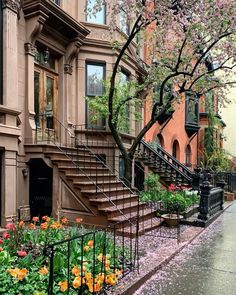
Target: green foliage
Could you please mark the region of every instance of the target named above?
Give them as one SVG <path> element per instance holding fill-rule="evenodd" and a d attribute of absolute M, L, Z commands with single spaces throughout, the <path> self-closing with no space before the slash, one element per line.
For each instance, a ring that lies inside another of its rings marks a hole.
<path fill-rule="evenodd" d="M 23 222 L 8 224 L 8 231 L 4 233 L 3 237 L 0 241 L 0 294 L 19 295 L 46 295 L 49 281 L 49 275 L 50 259 L 44 255 L 44 246 L 59 241 L 63 241 L 72 237 L 84 235 L 83 238 L 73 239 L 70 243 L 69 262 L 68 259 L 68 243 L 64 243 L 54 246 L 54 258 L 53 262 L 54 276 L 53 280 L 54 288 L 54 294 L 67 294 L 67 287 L 64 291 L 61 286 L 61 283 L 67 284 L 68 274 L 68 261 L 70 274 L 69 280 L 70 288 L 70 294 L 78 294 L 78 288 L 74 283 L 77 277 L 81 275 L 85 277 L 82 289 L 83 294 L 91 294 L 93 278 L 96 280 L 101 272 L 106 272 L 106 276 L 112 276 L 112 283 L 116 284 L 120 275 L 116 271 L 120 272 L 123 266 L 120 259 L 124 253 L 130 258 L 129 250 L 125 247 L 114 246 L 114 239 L 110 234 L 103 231 L 94 231 L 85 229 L 79 224 L 72 226 L 66 226 L 67 220 L 59 222 L 45 216 L 44 222 L 40 223 L 36 217 L 35 221 L 28 225 Z M 71 271 L 75 266 L 78 270 L 82 265 L 83 269 L 76 274 Z M 100 277 L 99 288 L 104 286 L 105 275 L 103 281 Z M 107 285 L 110 284 L 108 279 Z"/>
<path fill-rule="evenodd" d="M 130 130 L 130 119 L 132 114 L 135 121 L 139 121 L 142 119 L 142 115 L 139 110 L 142 105 L 142 101 L 138 97 L 138 92 L 142 89 L 143 85 L 140 85 L 136 80 L 130 80 L 124 81 L 118 74 L 118 78 L 115 84 L 114 94 L 113 99 L 113 113 L 112 115 L 114 124 L 119 131 L 128 133 Z M 107 118 L 109 115 L 108 102 L 108 98 L 110 89 L 110 85 L 109 80 L 103 82 L 105 91 L 103 95 L 92 98 L 86 97 L 85 99 L 87 100 L 90 112 L 90 118 L 91 122 L 95 122 L 102 118 Z"/>
<path fill-rule="evenodd" d="M 215 114 L 213 104 L 213 98 L 209 94 L 206 98 L 206 108 L 208 115 L 208 126 L 205 130 L 205 134 L 204 136 L 203 143 L 204 149 L 202 153 L 202 158 L 200 164 L 201 168 L 209 168 L 216 172 L 227 171 L 230 165 L 229 160 L 229 155 L 223 148 L 219 146 L 219 143 L 216 135 L 218 132 L 218 128 L 221 123 Z"/>
<path fill-rule="evenodd" d="M 149 173 L 144 183 L 145 185 L 145 191 L 141 192 L 140 196 L 140 200 L 143 202 L 155 202 L 160 200 L 162 191 L 163 191 L 161 183 L 159 181 L 160 177 L 158 175 L 153 173 Z"/>
<path fill-rule="evenodd" d="M 177 194 L 170 193 L 172 194 L 166 194 L 162 196 L 162 204 L 163 208 L 168 212 L 166 213 L 180 213 L 185 212 L 188 207 L 188 204 L 185 198 L 181 193 L 175 193 Z"/>

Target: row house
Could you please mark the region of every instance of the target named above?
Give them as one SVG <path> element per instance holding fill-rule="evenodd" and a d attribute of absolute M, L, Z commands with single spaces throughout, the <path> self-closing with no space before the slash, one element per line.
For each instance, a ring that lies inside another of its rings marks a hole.
<path fill-rule="evenodd" d="M 106 130 L 106 119 L 99 119 L 95 122 L 91 120 L 91 111 L 89 107 L 89 100 L 103 93 L 104 87 L 101 81 L 110 77 L 118 52 L 111 47 L 111 34 L 108 27 L 109 15 L 104 7 L 98 12 L 96 17 L 85 13 L 87 0 L 56 0 L 52 1 L 46 0 L 1 0 L 1 40 L 0 119 L 0 218 L 2 226 L 13 218 L 21 217 L 27 220 L 33 215 L 44 215 L 65 216 L 73 218 L 79 215 L 84 219 L 85 223 L 106 225 L 108 221 L 106 214 L 110 212 L 110 218 L 114 218 L 119 214 L 113 212 L 109 203 L 104 201 L 103 205 L 106 209 L 106 213 L 99 219 L 100 211 L 104 211 L 97 200 L 92 203 L 89 199 L 95 199 L 96 195 L 91 195 L 96 192 L 91 185 L 94 181 L 92 174 L 96 166 L 96 181 L 99 179 L 98 170 L 108 177 L 105 181 L 103 176 L 103 191 L 109 185 L 111 177 L 102 165 L 97 169 L 96 164 L 98 157 L 106 158 L 106 152 L 97 149 L 91 157 L 92 152 L 83 151 L 84 155 L 83 159 L 89 158 L 89 163 L 85 161 L 89 167 L 84 167 L 84 171 L 90 170 L 90 176 L 85 176 L 86 172 L 81 172 L 82 176 L 74 173 L 75 165 L 71 155 L 76 151 L 71 149 L 69 156 L 69 147 L 77 147 L 77 153 L 81 152 L 81 141 L 91 144 L 96 132 L 103 132 L 104 136 L 110 136 Z M 136 45 L 134 41 L 127 52 L 128 58 L 121 62 L 120 71 L 123 79 L 133 79 L 143 74 L 138 62 Z M 121 41 L 127 39 L 128 25 L 121 17 L 120 26 L 113 34 L 112 38 Z M 123 135 L 128 144 L 139 126 L 132 118 L 132 112 L 128 112 L 129 130 Z M 119 161 L 111 164 L 119 171 Z M 124 190 L 122 184 L 114 180 L 115 184 Z M 115 149 L 114 153 L 119 158 L 119 152 Z M 67 150 L 61 150 L 66 146 Z"/>

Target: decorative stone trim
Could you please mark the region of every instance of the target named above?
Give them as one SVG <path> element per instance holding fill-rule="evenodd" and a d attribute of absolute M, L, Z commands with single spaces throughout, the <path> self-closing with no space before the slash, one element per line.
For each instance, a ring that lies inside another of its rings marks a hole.
<path fill-rule="evenodd" d="M 69 74 L 72 75 L 73 70 L 73 66 L 69 64 L 64 64 L 64 72 L 65 74 Z"/>
<path fill-rule="evenodd" d="M 25 54 L 28 55 L 36 56 L 35 55 L 37 50 L 35 46 L 31 43 L 25 43 L 24 46 L 25 50 Z"/>
<path fill-rule="evenodd" d="M 20 10 L 21 4 L 20 5 L 20 0 L 2 0 L 2 8 L 4 8 L 2 9 L 7 8 L 18 14 Z"/>

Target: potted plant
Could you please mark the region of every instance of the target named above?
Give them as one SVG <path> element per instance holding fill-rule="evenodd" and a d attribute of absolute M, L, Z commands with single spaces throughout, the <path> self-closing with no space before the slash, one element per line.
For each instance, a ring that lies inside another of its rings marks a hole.
<path fill-rule="evenodd" d="M 177 193 L 167 192 L 166 193 L 162 195 L 162 207 L 165 212 L 166 213 L 161 215 L 161 216 L 170 227 L 173 227 L 178 225 L 180 221 L 183 217 L 181 214 L 187 209 L 188 205 L 184 197 L 181 193 L 175 192 Z"/>

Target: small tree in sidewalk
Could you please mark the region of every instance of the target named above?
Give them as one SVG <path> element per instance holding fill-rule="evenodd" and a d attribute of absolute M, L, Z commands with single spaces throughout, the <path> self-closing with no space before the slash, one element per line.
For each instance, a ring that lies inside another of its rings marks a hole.
<path fill-rule="evenodd" d="M 234 0 L 187 0 L 155 0 L 102 0 L 95 0 L 94 13 L 101 9 L 101 5 L 106 4 L 109 15 L 111 32 L 115 31 L 120 25 L 119 16 L 126 17 L 126 22 L 122 24 L 130 27 L 129 34 L 117 41 L 112 43 L 117 56 L 109 82 L 104 96 L 106 104 L 106 110 L 108 117 L 108 125 L 115 141 L 125 161 L 125 178 L 131 180 L 131 163 L 138 145 L 144 136 L 161 116 L 169 110 L 174 102 L 183 98 L 185 92 L 189 91 L 195 93 L 197 97 L 203 96 L 211 90 L 223 104 L 228 103 L 226 96 L 227 92 L 235 83 L 230 75 L 236 66 L 236 4 Z M 150 112 L 150 117 L 145 123 L 143 127 L 134 139 L 129 150 L 125 147 L 120 134 L 119 120 L 124 120 L 125 114 L 124 109 L 131 103 L 135 101 L 143 104 L 147 101 L 147 97 L 152 100 Z M 121 62 L 128 58 L 128 48 L 135 43 L 140 48 L 145 48 L 147 58 L 145 63 L 137 56 L 139 71 L 145 73 L 128 95 L 126 91 L 117 98 L 118 78 Z M 213 78 L 219 73 L 217 79 Z"/>

